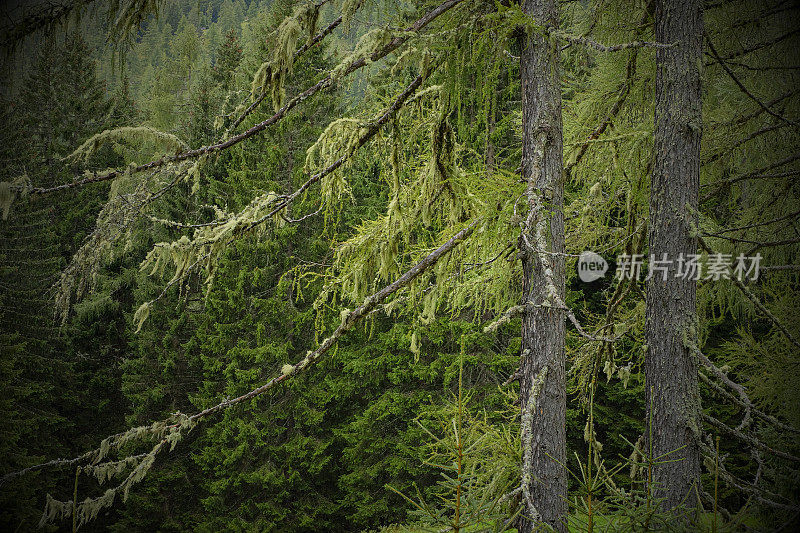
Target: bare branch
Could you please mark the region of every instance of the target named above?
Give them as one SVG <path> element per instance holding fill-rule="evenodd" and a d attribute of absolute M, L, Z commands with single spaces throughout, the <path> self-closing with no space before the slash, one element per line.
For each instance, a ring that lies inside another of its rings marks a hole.
<path fill-rule="evenodd" d="M 703 413 L 702 417 L 705 422 L 714 427 L 738 439 L 753 448 L 766 452 L 783 459 L 795 462 L 800 462 L 800 457 L 795 456 L 786 452 L 772 448 L 759 440 L 743 433 L 725 424 L 712 416 Z"/>

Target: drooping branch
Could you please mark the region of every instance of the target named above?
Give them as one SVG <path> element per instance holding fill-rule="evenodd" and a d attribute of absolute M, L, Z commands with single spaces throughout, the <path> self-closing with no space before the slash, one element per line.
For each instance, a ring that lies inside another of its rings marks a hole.
<path fill-rule="evenodd" d="M 235 135 L 224 141 L 163 157 L 135 167 L 130 172 L 135 173 L 158 168 L 171 163 L 195 159 L 207 155 L 220 152 L 256 135 L 277 123 L 290 113 L 297 106 L 320 91 L 333 85 L 335 81 L 332 74 L 328 74 L 326 77 L 291 99 L 270 117 L 239 134 Z M 464 0 L 447 0 L 427 13 L 404 31 L 368 57 L 360 57 L 354 60 L 337 75 L 339 79 L 383 58 L 397 49 L 434 20 L 453 7 L 459 4 Z M 27 192 L 32 195 L 48 194 L 91 184 L 112 180 L 121 174 L 121 171 L 115 170 L 50 188 L 31 188 Z"/>
<path fill-rule="evenodd" d="M 340 25 L 342 21 L 342 17 L 340 16 L 307 42 L 295 51 L 293 58 L 295 61 L 300 57 L 308 50 L 320 42 L 331 33 L 334 29 Z M 261 103 L 267 95 L 267 91 L 262 91 L 246 109 L 234 121 L 227 131 L 234 131 Z"/>
<path fill-rule="evenodd" d="M 391 296 L 411 283 L 422 274 L 432 267 L 449 252 L 469 238 L 479 224 L 480 220 L 474 220 L 438 248 L 422 259 L 393 282 L 364 300 L 362 304 L 353 310 L 343 315 L 342 322 L 329 337 L 322 341 L 315 350 L 309 352 L 294 365 L 285 364 L 280 374 L 259 387 L 237 397 L 225 400 L 190 416 L 180 415 L 175 423 L 174 417 L 165 421 L 157 422 L 151 426 L 153 431 L 148 427 L 137 428 L 115 435 L 104 440 L 100 448 L 92 450 L 72 459 L 60 459 L 32 466 L 20 471 L 7 474 L 2 481 L 51 466 L 72 465 L 104 457 L 108 450 L 131 438 L 131 434 L 152 433 L 158 437 L 159 442 L 151 453 L 154 457 L 165 443 L 162 435 L 179 435 L 182 428 L 192 428 L 200 421 L 236 405 L 241 404 L 261 395 L 312 366 L 323 357 L 337 342 L 360 322 L 377 309 Z M 168 442 L 177 441 L 177 436 Z"/>
<path fill-rule="evenodd" d="M 783 159 L 747 173 L 721 180 L 712 183 L 701 185 L 701 187 L 705 187 L 716 186 L 716 188 L 701 198 L 701 202 L 704 202 L 711 198 L 725 189 L 726 187 L 739 182 L 751 179 L 757 179 L 758 176 L 763 176 L 766 172 L 798 160 L 800 160 L 800 151 Z"/>
<path fill-rule="evenodd" d="M 739 395 L 738 397 L 729 392 L 717 384 L 704 374 L 700 372 L 700 376 L 703 381 L 718 393 L 724 396 L 745 409 L 749 409 L 751 413 L 772 424 L 778 428 L 785 431 L 795 433 L 800 433 L 800 429 L 793 427 L 762 411 L 754 407 L 748 397 L 747 401 Z M 724 375 L 717 367 L 708 361 L 711 365 L 712 372 L 718 376 L 720 372 Z M 742 386 L 733 382 L 734 385 L 733 390 Z M 701 359 L 702 364 L 709 365 Z"/>
<path fill-rule="evenodd" d="M 673 45 L 669 43 L 661 43 L 645 41 L 635 41 L 613 45 L 605 45 L 583 36 L 570 35 L 556 30 L 549 29 L 548 33 L 554 36 L 555 38 L 560 39 L 572 44 L 577 44 L 584 45 L 604 53 L 613 52 L 639 48 L 671 48 Z"/>
<path fill-rule="evenodd" d="M 780 35 L 768 41 L 756 44 L 752 46 L 744 48 L 726 57 L 720 59 L 727 61 L 738 58 L 751 53 L 774 45 L 800 33 L 800 28 L 796 28 Z M 707 66 L 713 63 L 708 63 Z"/>
<path fill-rule="evenodd" d="M 793 220 L 800 216 L 800 210 L 786 215 L 765 221 L 732 228 L 727 228 L 721 229 L 714 233 L 707 236 L 720 237 L 722 233 L 727 233 L 746 230 L 759 227 L 770 225 L 787 220 Z M 766 266 L 761 268 L 767 268 Z"/>
<path fill-rule="evenodd" d="M 760 136 L 787 126 L 784 122 L 781 124 L 775 124 L 768 126 L 762 128 L 735 142 L 733 145 L 712 155 L 702 162 L 703 166 L 709 164 L 728 154 L 733 150 L 746 143 Z"/>
<path fill-rule="evenodd" d="M 4 27 L 0 28 L 0 34 L 3 38 L 0 42 L 0 48 L 12 49 L 26 37 L 40 30 L 50 28 L 65 21 L 95 2 L 97 0 L 63 0 L 59 2 L 52 1 L 35 5 L 22 5 L 21 9 L 26 9 L 18 20 L 14 20 L 9 16 L 9 21 Z"/>
<path fill-rule="evenodd" d="M 782 246 L 800 243 L 800 237 L 771 241 L 760 241 L 749 239 L 738 238 L 734 237 L 708 233 L 704 233 L 704 236 L 708 236 L 725 240 L 735 243 L 742 243 L 755 245 L 747 255 L 749 255 L 759 249 L 765 248 Z"/>
<path fill-rule="evenodd" d="M 743 420 L 738 429 L 742 429 L 749 424 L 751 413 L 758 411 L 758 414 L 766 419 L 780 424 L 780 422 L 765 413 L 757 410 L 753 405 L 743 386 L 731 380 L 722 370 L 712 363 L 708 357 L 696 346 L 692 344 L 691 348 L 701 364 L 710 370 L 714 376 L 736 393 L 735 397 L 717 385 L 701 372 L 700 375 L 702 379 L 716 390 L 729 397 L 745 409 L 745 415 Z"/>
<path fill-rule="evenodd" d="M 418 75 L 383 113 L 379 118 L 369 123 L 367 129 L 348 150 L 347 152 L 321 171 L 313 175 L 297 189 L 292 193 L 284 198 L 272 211 L 251 223 L 244 231 L 248 231 L 279 213 L 306 191 L 310 187 L 338 169 L 360 148 L 376 135 L 383 125 L 391 120 L 421 85 L 427 73 Z"/>
<path fill-rule="evenodd" d="M 207 225 L 193 228 L 202 234 L 195 233 L 195 239 L 189 242 L 185 236 L 183 241 L 158 244 L 149 254 L 143 265 L 152 266 L 154 272 L 159 270 L 165 256 L 175 257 L 172 251 L 180 251 L 181 262 L 175 265 L 176 271 L 175 275 L 155 299 L 142 304 L 134 316 L 138 330 L 147 318 L 151 306 L 165 295 L 169 288 L 184 281 L 187 276 L 204 266 L 208 267 L 213 266 L 214 256 L 219 253 L 219 243 L 229 244 L 238 238 L 249 233 L 267 221 L 281 215 L 284 210 L 313 185 L 334 172 L 343 165 L 387 123 L 391 120 L 421 85 L 429 71 L 416 77 L 380 116 L 366 124 L 361 134 L 338 159 L 319 172 L 313 175 L 303 184 L 291 194 L 278 196 L 273 193 L 267 193 L 256 198 L 241 212 L 232 216 L 222 225 Z M 163 254 L 155 253 L 158 247 L 169 253 Z M 185 251 L 193 251 L 196 255 L 186 255 Z"/>
<path fill-rule="evenodd" d="M 0 480 L 0 487 L 12 479 L 44 469 L 65 466 L 69 466 L 83 463 L 91 460 L 97 450 L 91 450 L 79 456 L 68 459 L 55 459 L 42 463 L 37 464 L 23 469 L 5 474 Z"/>
<path fill-rule="evenodd" d="M 438 262 L 438 260 L 470 236 L 479 222 L 475 221 L 457 233 L 449 240 L 407 271 L 395 281 L 372 295 L 367 297 L 361 305 L 352 311 L 346 314 L 342 322 L 330 336 L 321 342 L 319 346 L 294 365 L 286 365 L 281 375 L 274 378 L 260 387 L 236 398 L 230 399 L 190 416 L 190 420 L 197 421 L 215 413 L 258 396 L 285 380 L 296 375 L 314 364 L 330 350 L 336 342 L 348 332 L 359 322 L 380 305 L 390 296 L 402 288 L 410 284 L 416 278 Z"/>
<path fill-rule="evenodd" d="M 566 175 L 569 176 L 572 170 L 581 160 L 587 151 L 592 142 L 600 137 L 611 124 L 622 108 L 630 92 L 631 82 L 636 71 L 636 63 L 638 55 L 638 51 L 634 49 L 629 58 L 626 67 L 626 74 L 617 98 L 602 123 L 595 128 L 595 129 L 579 147 L 577 153 L 565 166 Z"/>
<path fill-rule="evenodd" d="M 788 340 L 798 348 L 800 348 L 800 343 L 788 329 L 787 327 L 783 325 L 775 315 L 769 311 L 766 307 L 741 281 L 734 277 L 730 279 L 750 301 L 781 331 Z"/>
<path fill-rule="evenodd" d="M 701 442 L 701 447 L 707 460 L 706 464 L 709 471 L 718 473 L 721 478 L 732 487 L 755 498 L 760 503 L 775 508 L 790 510 L 799 510 L 797 506 L 777 501 L 785 498 L 777 494 L 760 487 L 754 482 L 748 482 L 737 477 L 725 468 L 721 459 L 711 445 Z M 710 440 L 709 435 L 706 439 Z"/>
<path fill-rule="evenodd" d="M 783 325 L 777 317 L 771 312 L 766 307 L 741 281 L 734 276 L 729 278 L 739 289 L 755 306 L 762 313 L 778 328 L 789 341 L 800 349 L 800 343 L 788 329 L 787 327 Z M 714 254 L 714 252 L 702 237 L 698 237 L 698 241 L 701 247 L 710 254 Z"/>
<path fill-rule="evenodd" d="M 133 226 L 145 213 L 146 208 L 179 183 L 185 176 L 183 169 L 177 168 L 173 177 L 165 182 L 159 181 L 158 169 L 137 183 L 129 184 L 113 183 L 109 199 L 97 216 L 97 222 L 93 231 L 89 234 L 60 275 L 55 287 L 56 294 L 55 303 L 55 313 L 64 325 L 71 309 L 73 293 L 79 300 L 86 290 L 92 289 L 104 255 L 111 252 L 113 244 L 130 232 Z M 123 188 L 130 186 L 132 190 L 124 194 L 114 188 L 113 184 Z M 152 184 L 156 184 L 159 188 L 153 192 L 148 188 Z"/>

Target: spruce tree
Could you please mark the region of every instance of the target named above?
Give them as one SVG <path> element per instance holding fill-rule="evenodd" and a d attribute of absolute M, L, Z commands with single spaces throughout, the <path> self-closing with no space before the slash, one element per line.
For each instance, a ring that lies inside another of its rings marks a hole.
<path fill-rule="evenodd" d="M 236 32 L 232 27 L 225 35 L 225 40 L 219 47 L 216 52 L 216 63 L 213 68 L 213 76 L 215 81 L 221 85 L 223 89 L 227 91 L 230 87 L 231 80 L 242 58 L 242 49 Z"/>
<path fill-rule="evenodd" d="M 91 229 L 88 223 L 103 203 L 102 192 L 86 190 L 11 206 L 2 228 L 2 251 L 0 255 L 1 315 L 3 338 L 3 387 L 10 392 L 11 407 L 4 411 L 4 425 L 8 430 L 9 454 L 3 454 L 3 472 L 30 466 L 46 457 L 73 453 L 82 447 L 98 425 L 115 427 L 119 422 L 115 379 L 116 363 L 107 356 L 125 344 L 110 329 L 108 338 L 95 337 L 85 345 L 79 338 L 101 325 L 108 325 L 104 317 L 95 316 L 82 323 L 86 330 L 61 331 L 53 313 L 51 292 L 66 261 Z M 32 70 L 22 79 L 13 114 L 3 131 L 4 179 L 11 181 L 23 175 L 30 185 L 56 185 L 71 179 L 61 160 L 93 131 L 114 125 L 112 120 L 122 120 L 129 104 L 122 99 L 116 109 L 102 82 L 98 81 L 88 47 L 78 35 L 68 35 L 62 40 L 47 40 L 34 59 Z M 34 527 L 41 510 L 41 490 L 47 491 L 57 479 L 45 476 L 32 483 L 16 479 L 0 487 L 4 503 L 2 523 L 10 529 Z M 119 163 L 117 157 L 107 150 L 97 155 L 92 164 L 102 168 Z"/>

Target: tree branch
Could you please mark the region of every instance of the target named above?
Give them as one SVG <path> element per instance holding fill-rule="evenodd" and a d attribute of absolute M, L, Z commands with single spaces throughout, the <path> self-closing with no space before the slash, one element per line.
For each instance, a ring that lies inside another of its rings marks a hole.
<path fill-rule="evenodd" d="M 720 65 L 739 88 L 744 93 L 761 107 L 766 112 L 776 118 L 788 124 L 796 127 L 800 125 L 796 122 L 786 118 L 779 114 L 773 111 L 749 91 L 728 66 L 724 60 L 718 54 L 708 34 L 706 34 L 705 37 L 710 51 L 714 58 L 718 61 Z"/>
<path fill-rule="evenodd" d="M 735 277 L 731 277 L 730 279 L 750 301 L 754 304 L 756 308 L 769 318 L 773 323 L 784 335 L 791 343 L 800 348 L 800 343 L 782 323 L 766 307 L 742 282 Z M 698 237 L 698 241 L 702 248 L 710 254 L 714 253 L 702 237 Z"/>
<path fill-rule="evenodd" d="M 158 168 L 170 163 L 185 161 L 225 150 L 259 133 L 283 119 L 291 110 L 304 101 L 324 89 L 334 84 L 333 76 L 329 73 L 327 76 L 290 100 L 272 116 L 241 133 L 221 142 L 163 157 L 138 166 L 130 170 L 133 173 Z M 346 76 L 373 62 L 378 61 L 401 46 L 411 38 L 413 33 L 418 32 L 446 11 L 462 2 L 464 0 L 447 0 L 436 8 L 430 11 L 405 30 L 405 34 L 396 36 L 382 48 L 373 53 L 369 58 L 362 57 L 353 61 L 342 73 L 341 77 Z M 111 180 L 122 174 L 120 170 L 113 171 L 49 188 L 33 188 L 28 190 L 28 194 L 35 195 L 42 195 L 82 186 Z"/>
<path fill-rule="evenodd" d="M 309 352 L 294 365 L 285 365 L 282 373 L 257 388 L 235 398 L 228 399 L 185 418 L 190 422 L 195 423 L 212 415 L 257 397 L 313 365 L 331 349 L 335 343 L 364 318 L 379 307 L 388 297 L 409 284 L 435 264 L 446 254 L 467 239 L 477 227 L 480 220 L 476 220 L 457 233 L 441 246 L 432 252 L 403 274 L 397 280 L 365 299 L 361 305 L 347 314 L 331 336 L 322 341 L 315 350 Z M 36 465 L 8 474 L 2 478 L 3 483 L 10 478 L 51 466 L 70 465 L 91 459 L 97 455 L 99 449 L 95 449 L 72 459 L 59 459 Z M 165 429 L 177 428 L 180 424 L 170 424 Z M 125 434 L 121 433 L 109 438 L 111 439 Z"/>
<path fill-rule="evenodd" d="M 784 459 L 795 462 L 800 462 L 800 457 L 795 456 L 786 452 L 772 448 L 755 438 L 747 435 L 735 429 L 730 427 L 712 416 L 703 413 L 702 418 L 710 425 L 736 438 L 754 448 Z"/>

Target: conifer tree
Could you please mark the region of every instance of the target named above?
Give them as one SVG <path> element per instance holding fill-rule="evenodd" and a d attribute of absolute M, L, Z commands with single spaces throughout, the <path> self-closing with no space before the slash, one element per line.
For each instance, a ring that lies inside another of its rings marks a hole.
<path fill-rule="evenodd" d="M 216 63 L 213 69 L 213 76 L 215 81 L 221 84 L 223 89 L 227 91 L 230 87 L 231 79 L 240 63 L 242 56 L 242 49 L 236 32 L 232 27 L 225 35 L 225 40 L 218 48 L 216 54 Z"/>
<path fill-rule="evenodd" d="M 559 48 L 545 36 L 531 32 L 527 39 L 521 57 L 523 138 L 522 177 L 526 184 L 527 216 L 520 240 L 523 260 L 523 305 L 527 308 L 523 316 L 520 391 L 522 403 L 522 483 L 524 506 L 519 530 L 525 532 L 534 531 L 542 522 L 559 531 L 565 531 L 567 510 L 566 435 L 565 317 L 564 310 L 565 283 L 563 197 L 562 126 Z M 525 0 L 523 10 L 539 24 L 557 28 L 559 20 L 556 2 L 552 0 Z"/>
<path fill-rule="evenodd" d="M 95 408 L 105 401 L 119 401 L 114 389 L 116 365 L 104 357 L 123 345 L 110 327 L 108 339 L 99 336 L 84 344 L 80 337 L 101 324 L 109 325 L 115 320 L 82 315 L 83 331 L 61 332 L 53 318 L 50 291 L 66 261 L 90 230 L 88 220 L 94 217 L 103 202 L 97 191 L 75 191 L 64 196 L 10 206 L 2 228 L 2 252 L 0 256 L 0 325 L 3 341 L 2 366 L 3 389 L 9 391 L 10 408 L 3 411 L 3 426 L 8 428 L 8 453 L 3 454 L 3 471 L 27 467 L 46 456 L 69 454 L 81 447 L 96 425 L 114 426 L 120 422 L 111 409 Z M 121 99 L 118 108 L 107 94 L 104 84 L 97 79 L 90 51 L 78 34 L 62 39 L 49 38 L 33 60 L 34 68 L 22 81 L 11 116 L 3 129 L 3 179 L 14 180 L 24 175 L 29 184 L 52 185 L 69 180 L 69 173 L 60 160 L 92 133 L 126 118 L 130 103 Z M 2 524 L 12 530 L 33 528 L 40 510 L 34 484 L 11 482 L 0 487 L 3 504 Z M 120 161 L 106 149 L 90 163 L 103 169 Z M 48 487 L 55 479 L 44 478 L 39 487 Z"/>
<path fill-rule="evenodd" d="M 618 13 L 628 2 L 561 2 L 531 1 L 509 3 L 420 0 L 398 14 L 377 1 L 280 1 L 281 13 L 265 28 L 242 20 L 242 2 L 225 1 L 225 28 L 241 29 L 244 57 L 234 77 L 213 79 L 211 66 L 223 51 L 216 0 L 193 12 L 187 1 L 170 3 L 145 40 L 142 65 L 157 91 L 140 81 L 135 93 L 149 98 L 150 125 L 98 133 L 69 160 L 87 161 L 90 172 L 56 188 L 4 183 L 2 192 L 30 192 L 20 205 L 112 182 L 109 209 L 122 203 L 130 219 L 99 215 L 95 235 L 70 264 L 63 279 L 94 279 L 94 292 L 58 300 L 72 316 L 70 350 L 91 352 L 92 328 L 109 325 L 103 353 L 125 353 L 123 389 L 131 431 L 104 439 L 94 451 L 47 466 L 83 465 L 77 506 L 63 483 L 47 503 L 45 521 L 76 515 L 80 525 L 129 495 L 116 529 L 334 529 L 376 527 L 405 515 L 398 494 L 380 489 L 384 481 L 408 495 L 417 481 L 422 503 L 436 492 L 431 472 L 409 465 L 408 454 L 424 436 L 409 421 L 429 417 L 452 384 L 454 351 L 463 355 L 464 380 L 473 388 L 504 381 L 515 354 L 522 363 L 501 389 L 513 399 L 520 378 L 521 435 L 505 427 L 510 459 L 476 463 L 477 477 L 445 464 L 450 491 L 441 508 L 424 507 L 431 520 L 461 530 L 464 509 L 486 509 L 486 500 L 501 502 L 511 521 L 518 502 L 523 505 L 520 529 L 566 528 L 567 468 L 578 474 L 569 500 L 579 505 L 571 521 L 612 509 L 629 529 L 668 526 L 675 503 L 694 508 L 698 496 L 715 507 L 746 496 L 777 513 L 792 510 L 791 488 L 775 488 L 794 473 L 780 461 L 798 462 L 796 445 L 778 433 L 792 426 L 759 409 L 770 405 L 788 419 L 797 415 L 786 403 L 791 382 L 770 360 L 793 361 L 796 244 L 790 221 L 796 216 L 795 92 L 736 74 L 734 69 L 791 68 L 754 59 L 759 47 L 793 42 L 779 34 L 741 51 L 710 47 L 720 28 L 762 37 L 738 0 L 713 3 L 721 18 L 744 19 L 711 26 L 708 61 L 718 66 L 707 103 L 717 129 L 705 155 L 706 202 L 699 216 L 694 185 L 679 191 L 674 180 L 695 177 L 699 121 L 697 50 L 675 31 L 683 17 L 661 16 L 676 5 L 660 4 L 656 43 L 647 42 L 653 16 L 649 4 L 635 3 L 633 25 L 621 24 Z M 646 242 L 647 176 L 653 169 L 651 251 L 655 258 L 679 236 L 685 253 L 716 250 L 762 249 L 779 268 L 751 286 L 712 280 L 700 289 L 700 317 L 695 321 L 670 315 L 688 307 L 694 290 L 653 275 L 646 300 L 636 279 L 574 282 L 573 257 L 585 249 L 642 254 Z M 734 400 L 701 413 L 690 368 L 676 381 L 653 362 L 684 363 L 700 362 L 705 394 Z M 340 63 L 321 61 L 318 44 L 342 24 Z M 707 469 L 736 488 L 712 497 L 708 474 L 699 484 L 698 447 Z M 710 443 L 709 428 L 748 444 L 747 454 L 724 442 L 722 455 Z M 91 472 L 123 476 L 111 489 L 84 483 Z M 769 377 L 751 391 L 731 380 L 756 373 L 765 368 Z M 603 461 L 633 447 L 630 474 Z M 95 269 L 73 269 L 96 260 L 92 245 L 115 259 Z M 565 365 L 578 397 L 565 414 Z M 663 410 L 663 391 L 682 393 L 680 409 Z M 654 440 L 638 439 L 647 403 Z M 11 334 L 4 354 L 19 355 L 26 340 Z M 355 78 L 346 107 L 332 90 Z M 152 203 L 129 192 L 158 185 Z M 565 457 L 566 430 L 570 449 L 587 452 L 587 461 Z M 566 188 L 562 180 L 562 127 L 568 154 Z M 678 482 L 643 479 L 642 464 L 664 480 L 678 473 Z M 462 494 L 464 479 L 493 479 Z M 125 223 L 132 228 L 121 238 L 102 232 Z M 16 381 L 20 368 L 3 364 L 0 375 Z M 659 290 L 680 304 L 665 314 Z M 666 434 L 699 446 L 658 443 Z M 104 158 L 112 146 L 126 155 L 124 162 Z M 133 315 L 120 346 L 121 314 Z M 692 477 L 684 501 L 668 501 Z M 94 219 L 65 202 L 65 209 L 85 222 Z M 716 365 L 699 348 L 731 364 L 733 370 Z M 500 393 L 485 396 L 491 418 Z M 782 3 L 755 14 L 786 11 Z M 759 145 L 758 158 L 741 146 Z M 651 506 L 654 494 L 667 513 Z M 740 228 L 724 228 L 733 215 Z"/>
<path fill-rule="evenodd" d="M 646 349 L 645 366 L 647 415 L 649 423 L 648 435 L 653 435 L 648 445 L 653 456 L 665 460 L 654 467 L 651 490 L 667 510 L 682 506 L 695 508 L 700 483 L 700 403 L 696 362 L 692 347 L 697 345 L 696 280 L 676 270 L 680 260 L 697 253 L 697 241 L 700 165 L 700 143 L 702 128 L 700 73 L 703 26 L 701 1 L 677 2 L 658 0 L 655 12 L 655 35 L 658 42 L 675 44 L 671 47 L 659 49 L 656 54 L 654 158 L 650 199 L 649 247 L 652 267 L 655 261 L 672 261 L 675 266 L 664 275 L 655 272 L 647 284 Z"/>

